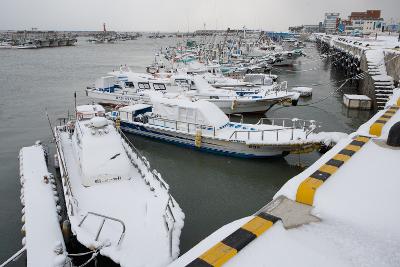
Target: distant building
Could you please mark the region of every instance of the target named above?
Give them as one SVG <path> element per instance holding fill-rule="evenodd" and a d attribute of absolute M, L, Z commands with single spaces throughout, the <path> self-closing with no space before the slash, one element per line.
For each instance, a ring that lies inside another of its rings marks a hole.
<path fill-rule="evenodd" d="M 322 33 L 323 31 L 324 33 L 324 27 L 323 22 L 319 22 L 319 26 L 318 24 L 319 28 L 318 32 Z"/>
<path fill-rule="evenodd" d="M 303 25 L 303 31 L 307 33 L 312 33 L 319 32 L 319 25 Z"/>
<path fill-rule="evenodd" d="M 320 32 L 320 25 L 303 25 L 299 26 L 290 26 L 289 28 L 289 32 L 296 33 L 313 33 Z"/>
<path fill-rule="evenodd" d="M 289 32 L 296 33 L 300 33 L 304 31 L 304 26 L 290 26 L 289 28 Z"/>
<path fill-rule="evenodd" d="M 382 17 L 381 19 L 381 10 L 368 10 L 364 12 L 352 12 L 350 16 L 349 15 L 349 19 L 351 22 L 351 30 L 356 30 L 360 31 L 365 34 L 380 32 L 384 29 L 384 22 Z"/>
<path fill-rule="evenodd" d="M 337 30 L 338 25 L 340 18 L 339 20 L 340 13 L 325 13 L 324 26 L 324 31 L 327 33 L 335 33 Z"/>
<path fill-rule="evenodd" d="M 387 23 L 389 24 L 385 25 L 384 29 L 386 30 L 384 31 L 392 32 L 396 32 L 394 33 L 400 32 L 400 23 Z"/>
<path fill-rule="evenodd" d="M 365 12 L 352 12 L 350 16 L 349 15 L 349 20 L 353 21 L 356 20 L 379 20 L 381 17 L 381 10 L 368 10 Z"/>

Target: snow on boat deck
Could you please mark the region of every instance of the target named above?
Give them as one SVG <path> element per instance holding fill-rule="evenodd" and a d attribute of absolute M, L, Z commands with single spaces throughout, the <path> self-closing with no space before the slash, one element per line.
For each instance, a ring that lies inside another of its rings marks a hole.
<path fill-rule="evenodd" d="M 114 135 L 121 141 L 118 147 L 103 147 L 97 152 L 105 154 L 107 159 L 114 158 L 116 154 L 115 148 L 120 149 L 118 157 L 124 166 L 124 174 L 128 169 L 130 178 L 117 181 L 104 182 L 86 187 L 82 183 L 82 174 L 79 166 L 86 161 L 77 158 L 73 144 L 74 138 L 70 139 L 67 132 L 59 132 L 67 170 L 71 185 L 73 196 L 77 201 L 73 216 L 69 210 L 72 229 L 81 243 L 88 247 L 96 247 L 105 245 L 99 252 L 104 255 L 109 257 L 122 266 L 164 266 L 176 258 L 179 253 L 179 238 L 184 216 L 176 203 L 174 211 L 178 221 L 174 227 L 172 240 L 166 227 L 165 214 L 169 196 L 168 192 L 160 190 L 153 184 L 147 185 L 138 170 L 143 167 L 143 162 L 137 161 L 138 168 L 123 159 L 127 156 L 122 146 L 122 140 L 116 131 L 112 128 L 106 135 Z M 95 238 L 104 218 L 89 215 L 79 227 L 80 222 L 89 211 L 121 220 L 126 225 L 126 231 L 123 235 L 123 226 L 118 222 L 107 219 L 96 242 Z M 109 175 L 113 175 L 112 169 L 108 168 Z M 100 169 L 108 164 L 102 162 Z M 151 175 L 143 170 L 144 175 Z M 121 237 L 121 243 L 117 245 Z"/>
<path fill-rule="evenodd" d="M 317 190 L 311 203 L 314 208 L 311 213 L 322 220 L 287 230 L 281 220 L 271 224 L 266 232 L 244 244 L 238 251 L 228 247 L 218 255 L 218 244 L 225 243 L 228 238 L 238 234 L 237 229 L 258 216 L 244 218 L 226 225 L 201 242 L 174 262 L 170 266 L 216 266 L 221 263 L 227 266 L 371 266 L 400 266 L 400 232 L 398 226 L 400 222 L 398 203 L 400 203 L 398 165 L 400 161 L 400 149 L 386 145 L 386 141 L 390 127 L 400 120 L 400 111 L 398 111 L 384 124 L 381 136 L 373 136 L 369 134 L 370 128 L 385 111 L 379 112 L 369 121 L 360 127 L 359 130 L 340 142 L 305 171 L 288 181 L 276 194 L 274 199 L 284 196 L 294 201 L 298 198 L 299 186 L 328 161 L 355 140 L 365 140 L 364 144 L 358 148 L 352 147 L 357 151 L 344 162 Z M 389 105 L 400 105 L 400 88 L 389 101 Z M 237 238 L 235 245 L 240 244 L 241 240 Z M 207 265 L 195 265 L 197 261 Z"/>
<path fill-rule="evenodd" d="M 44 151 L 42 145 L 36 145 L 22 148 L 19 155 L 20 163 L 20 170 L 23 198 L 25 224 L 23 227 L 26 233 L 25 239 L 27 254 L 27 266 L 63 266 L 66 260 L 66 251 L 58 217 L 56 203 L 53 188 L 53 183 L 54 179 L 48 171 L 44 155 Z M 59 249 L 59 253 L 55 253 L 57 249 Z M 44 181 L 47 176 L 47 183 Z"/>

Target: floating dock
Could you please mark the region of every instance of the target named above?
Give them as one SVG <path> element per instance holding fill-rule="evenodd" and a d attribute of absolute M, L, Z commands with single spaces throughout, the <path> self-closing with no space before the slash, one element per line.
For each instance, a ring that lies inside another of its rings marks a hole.
<path fill-rule="evenodd" d="M 222 227 L 175 261 L 170 266 L 345 266 L 400 266 L 400 233 L 398 229 L 400 218 L 398 210 L 400 183 L 397 166 L 400 158 L 400 88 L 395 90 L 384 109 L 378 113 L 356 131 L 340 142 L 306 170 L 288 181 L 276 194 L 273 200 L 254 215 L 236 221 Z"/>
<path fill-rule="evenodd" d="M 345 106 L 349 108 L 360 109 L 368 110 L 372 108 L 372 101 L 369 97 L 364 95 L 344 94 L 343 97 L 343 102 Z"/>
<path fill-rule="evenodd" d="M 68 259 L 65 245 L 60 225 L 61 216 L 59 215 L 61 208 L 58 204 L 58 195 L 53 175 L 48 172 L 44 150 L 41 144 L 37 143 L 36 145 L 22 148 L 19 155 L 20 163 L 21 201 L 23 207 L 22 212 L 22 221 L 23 225 L 21 231 L 25 236 L 22 241 L 22 245 L 26 248 L 27 254 L 27 266 L 65 266 Z"/>

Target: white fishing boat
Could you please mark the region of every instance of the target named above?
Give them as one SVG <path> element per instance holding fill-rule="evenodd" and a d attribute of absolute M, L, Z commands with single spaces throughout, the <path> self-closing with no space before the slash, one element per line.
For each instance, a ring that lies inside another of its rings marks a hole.
<path fill-rule="evenodd" d="M 67 209 L 72 231 L 80 243 L 92 250 L 110 258 L 122 266 L 165 266 L 179 255 L 179 239 L 183 223 L 184 215 L 178 204 L 170 194 L 168 185 L 157 171 L 151 170 L 149 162 L 140 154 L 120 131 L 118 127 L 104 117 L 104 108 L 98 105 L 77 106 L 76 114 L 77 120 L 55 128 L 54 134 L 57 146 L 57 154 L 64 187 L 64 193 Z"/>
<path fill-rule="evenodd" d="M 8 49 L 12 48 L 12 42 L 4 41 L 2 42 L 0 42 L 0 49 Z"/>
<path fill-rule="evenodd" d="M 110 73 L 112 76 L 102 77 L 96 81 L 95 86 L 86 88 L 86 92 L 88 96 L 99 103 L 110 104 L 128 104 L 134 101 L 141 100 L 149 104 L 149 95 L 154 92 L 179 94 L 192 99 L 203 99 L 215 104 L 227 114 L 237 113 L 258 112 L 264 112 L 271 108 L 275 104 L 291 101 L 293 93 L 287 91 L 287 84 L 272 87 L 266 90 L 249 91 L 249 87 L 244 90 L 240 91 L 217 89 L 210 85 L 203 77 L 184 74 L 172 75 L 165 77 L 156 77 L 152 75 L 135 73 L 130 71 L 118 71 Z M 113 79 L 113 75 L 118 78 L 119 82 Z"/>
<path fill-rule="evenodd" d="M 282 84 L 275 86 L 259 88 L 245 87 L 237 87 L 236 90 L 229 90 L 221 88 L 215 88 L 208 83 L 204 78 L 196 76 L 176 76 L 171 78 L 174 84 L 182 84 L 188 88 L 187 92 L 184 94 L 194 99 L 203 99 L 215 104 L 217 106 L 226 114 L 256 112 L 265 112 L 271 108 L 275 104 L 286 102 L 291 102 L 293 93 L 287 91 L 287 84 Z"/>
<path fill-rule="evenodd" d="M 12 47 L 12 48 L 21 49 L 35 49 L 39 47 L 31 41 L 26 41 L 28 42 L 25 42 L 19 45 L 13 46 Z"/>
<path fill-rule="evenodd" d="M 184 98 L 163 98 L 151 96 L 152 105 L 142 104 L 137 104 L 123 107 L 109 113 L 110 118 L 119 121 L 123 131 L 148 137 L 196 149 L 230 156 L 251 158 L 277 156 L 285 156 L 291 153 L 307 153 L 319 148 L 329 134 L 321 135 L 314 132 L 318 126 L 317 122 L 294 119 L 262 119 L 256 124 L 249 124 L 230 121 L 228 117 L 214 104 L 204 100 L 190 101 Z"/>

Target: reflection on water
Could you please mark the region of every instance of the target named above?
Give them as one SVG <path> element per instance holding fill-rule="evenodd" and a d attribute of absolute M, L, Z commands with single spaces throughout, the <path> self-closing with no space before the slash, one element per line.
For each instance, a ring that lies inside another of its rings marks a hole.
<path fill-rule="evenodd" d="M 0 260 L 9 256 L 21 247 L 20 220 L 22 208 L 19 201 L 20 188 L 18 176 L 18 150 L 23 146 L 31 145 L 39 139 L 45 142 L 51 142 L 50 131 L 44 115 L 45 107 L 52 118 L 65 117 L 68 109 L 73 110 L 73 92 L 78 90 L 78 103 L 89 103 L 84 94 L 84 88 L 98 77 L 116 68 L 117 65 L 126 64 L 136 71 L 144 71 L 144 67 L 153 61 L 153 53 L 161 46 L 176 43 L 173 39 L 153 40 L 143 38 L 138 40 L 115 44 L 97 45 L 89 44 L 81 40 L 76 47 L 69 47 L 23 51 L 12 50 L 0 51 L 0 80 L 2 97 L 0 99 L 0 162 L 1 183 L 0 192 Z M 290 155 L 283 159 L 237 159 L 200 152 L 140 137 L 129 135 L 133 142 L 159 171 L 170 185 L 173 195 L 180 204 L 186 215 L 185 226 L 182 233 L 181 251 L 184 252 L 224 224 L 255 212 L 269 201 L 283 184 L 302 170 L 296 166 L 299 162 L 304 165 L 311 165 L 320 155 L 316 153 L 305 155 Z M 268 117 L 313 119 L 322 123 L 321 131 L 341 131 L 350 133 L 371 116 L 370 111 L 348 110 L 342 105 L 342 93 L 355 91 L 351 84 L 344 86 L 341 92 L 334 93 L 343 77 L 340 71 L 333 70 L 327 62 L 321 61 L 315 48 L 310 43 L 306 50 L 308 56 L 300 59 L 299 64 L 291 68 L 274 69 L 274 73 L 279 74 L 281 80 L 287 80 L 290 87 L 315 84 L 312 98 L 301 98 L 297 107 L 275 106 L 264 116 Z M 245 122 L 256 123 L 262 115 L 246 115 Z M 15 266 L 23 265 L 20 261 Z M 326 98 L 330 93 L 334 96 Z"/>

